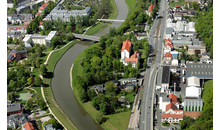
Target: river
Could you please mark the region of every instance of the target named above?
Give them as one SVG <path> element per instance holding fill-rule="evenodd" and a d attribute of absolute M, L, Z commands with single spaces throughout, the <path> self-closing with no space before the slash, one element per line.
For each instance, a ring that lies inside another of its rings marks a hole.
<path fill-rule="evenodd" d="M 68 50 L 61 58 L 57 63 L 57 64 L 54 69 L 54 76 L 51 81 L 51 86 L 55 100 L 60 107 L 66 114 L 77 128 L 80 130 L 102 130 L 102 127 L 95 122 L 92 118 L 83 108 L 78 102 L 76 98 L 75 97 L 70 85 L 70 70 L 73 63 L 77 56 L 81 53 L 93 43 L 86 41 L 80 41 Z M 125 20 L 128 13 L 128 8 L 125 2 L 125 0 L 115 0 L 118 10 L 118 15 L 116 19 L 123 20 Z M 110 27 L 113 27 L 118 28 L 122 23 L 113 22 L 112 24 L 95 35 L 95 36 L 99 36 L 104 35 L 109 32 L 108 31 Z"/>

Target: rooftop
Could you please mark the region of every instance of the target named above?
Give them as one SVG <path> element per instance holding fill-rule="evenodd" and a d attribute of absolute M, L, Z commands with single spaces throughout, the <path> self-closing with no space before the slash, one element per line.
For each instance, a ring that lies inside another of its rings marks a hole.
<path fill-rule="evenodd" d="M 154 5 L 152 3 L 149 7 L 149 12 L 153 12 Z"/>
<path fill-rule="evenodd" d="M 169 51 L 168 53 L 166 53 L 164 57 L 172 57 L 172 55 Z"/>
<path fill-rule="evenodd" d="M 26 122 L 24 126 L 22 127 L 26 129 L 24 130 L 34 130 L 34 128 L 31 122 Z"/>
<path fill-rule="evenodd" d="M 125 41 L 123 41 L 123 45 L 121 51 L 121 52 L 125 49 L 129 52 L 131 47 L 131 43 L 132 44 L 128 39 Z"/>
<path fill-rule="evenodd" d="M 186 117 L 190 116 L 188 117 L 195 118 L 196 118 L 203 112 L 199 111 L 183 111 L 183 115 L 185 115 Z"/>
<path fill-rule="evenodd" d="M 162 118 L 171 118 L 169 117 L 174 118 L 183 118 L 183 115 L 181 114 L 171 114 L 167 113 L 169 114 L 162 114 Z"/>
<path fill-rule="evenodd" d="M 162 83 L 168 83 L 169 85 L 170 75 L 170 67 L 168 66 L 163 66 L 162 80 Z"/>
<path fill-rule="evenodd" d="M 195 76 L 199 78 L 212 79 L 213 79 L 213 63 L 209 64 L 197 63 L 186 63 L 187 69 L 186 75 L 187 77 L 188 78 L 192 76 Z"/>
<path fill-rule="evenodd" d="M 169 109 L 175 110 L 177 108 L 175 104 L 171 103 L 170 102 L 167 106 L 166 104 L 166 111 L 171 110 Z"/>
<path fill-rule="evenodd" d="M 21 105 L 20 103 L 15 103 L 13 104 L 8 104 L 7 107 L 7 112 L 11 112 L 18 111 L 22 110 Z"/>
<path fill-rule="evenodd" d="M 166 34 L 173 34 L 171 33 L 175 30 L 174 29 L 173 27 L 167 27 L 166 30 Z"/>

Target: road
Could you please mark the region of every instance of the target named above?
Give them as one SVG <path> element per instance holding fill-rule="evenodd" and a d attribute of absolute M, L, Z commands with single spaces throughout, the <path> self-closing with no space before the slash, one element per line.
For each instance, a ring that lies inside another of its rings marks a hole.
<path fill-rule="evenodd" d="M 154 129 L 153 122 L 153 101 L 155 89 L 155 85 L 156 75 L 157 71 L 160 66 L 161 61 L 162 59 L 163 39 L 164 34 L 166 25 L 166 13 L 168 6 L 168 4 L 166 0 L 161 0 L 159 12 L 160 17 L 161 16 L 163 16 L 164 17 L 160 19 L 156 19 L 154 25 L 151 30 L 150 32 L 150 36 L 148 40 L 149 44 L 154 48 L 154 52 L 153 53 L 154 55 L 152 64 L 149 64 L 150 67 L 146 70 L 146 74 L 144 78 L 144 88 L 142 100 L 141 112 L 140 125 L 139 125 L 141 130 L 152 130 Z M 153 36 L 156 35 L 156 37 Z"/>

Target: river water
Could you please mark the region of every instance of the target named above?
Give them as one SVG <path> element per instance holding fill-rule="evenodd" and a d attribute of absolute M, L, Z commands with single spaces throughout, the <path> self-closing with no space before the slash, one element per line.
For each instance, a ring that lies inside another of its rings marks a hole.
<path fill-rule="evenodd" d="M 92 42 L 84 41 L 80 41 L 68 50 L 61 58 L 57 63 L 57 64 L 54 69 L 54 76 L 51 81 L 51 86 L 55 100 L 60 107 L 67 115 L 76 127 L 80 130 L 102 130 L 102 127 L 97 124 L 92 118 L 83 108 L 78 102 L 76 98 L 75 97 L 70 85 L 70 70 L 73 63 L 77 56 L 81 53 L 92 44 L 94 44 Z M 125 2 L 125 0 L 115 0 L 118 10 L 118 15 L 116 19 L 121 20 L 125 20 L 128 13 L 128 8 Z M 117 28 L 123 23 L 113 22 L 111 25 L 104 29 L 100 32 L 96 34 L 95 35 L 95 36 L 99 36 L 104 35 L 109 32 L 108 31 L 111 26 Z"/>

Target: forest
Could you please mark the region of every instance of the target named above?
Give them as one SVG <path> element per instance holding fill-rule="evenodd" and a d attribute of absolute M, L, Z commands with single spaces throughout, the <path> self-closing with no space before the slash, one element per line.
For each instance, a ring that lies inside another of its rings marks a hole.
<path fill-rule="evenodd" d="M 198 36 L 201 37 L 205 44 L 207 52 L 210 52 L 211 54 L 211 58 L 213 58 L 213 4 L 210 3 L 208 7 L 206 7 L 199 13 L 198 17 L 198 21 L 195 25 L 196 32 L 200 35 Z"/>
<path fill-rule="evenodd" d="M 129 92 L 125 92 L 121 91 L 114 87 L 114 83 L 108 81 L 117 80 L 122 78 L 135 77 L 139 75 L 140 71 L 139 71 L 141 67 L 146 67 L 145 59 L 134 68 L 130 63 L 127 67 L 120 61 L 121 55 L 121 49 L 123 41 L 129 39 L 133 44 L 131 55 L 136 50 L 142 49 L 147 51 L 142 52 L 141 55 L 145 55 L 144 58 L 147 59 L 150 49 L 149 45 L 146 39 L 143 39 L 139 41 L 136 38 L 133 33 L 129 34 L 128 36 L 124 36 L 116 35 L 116 29 L 111 28 L 108 35 L 100 37 L 99 43 L 92 46 L 85 50 L 84 58 L 81 58 L 80 63 L 83 69 L 83 76 L 76 75 L 73 80 L 76 81 L 75 85 L 80 94 L 81 101 L 83 102 L 92 101 L 95 108 L 100 111 L 104 114 L 110 114 L 114 113 L 118 109 L 120 109 L 117 98 L 118 100 L 117 94 L 125 95 L 130 94 L 136 94 L 132 92 L 134 91 Z M 105 94 L 99 94 L 97 95 L 94 91 L 90 89 L 90 87 L 97 84 L 105 84 Z M 132 103 L 133 101 L 129 102 Z"/>

